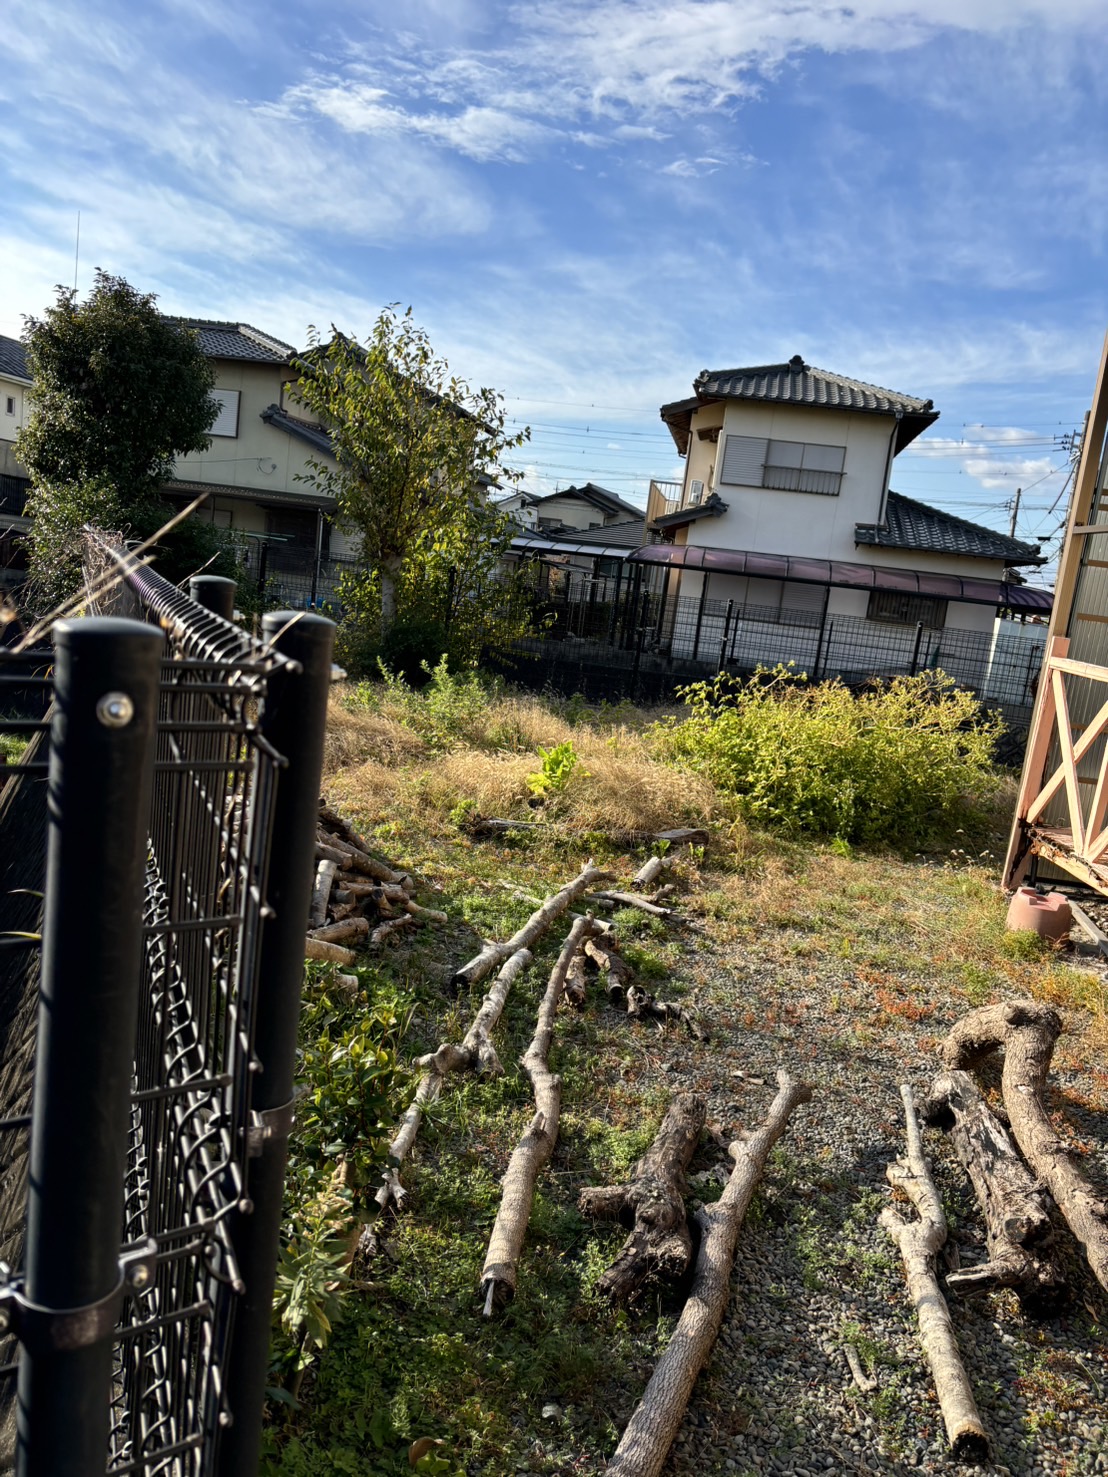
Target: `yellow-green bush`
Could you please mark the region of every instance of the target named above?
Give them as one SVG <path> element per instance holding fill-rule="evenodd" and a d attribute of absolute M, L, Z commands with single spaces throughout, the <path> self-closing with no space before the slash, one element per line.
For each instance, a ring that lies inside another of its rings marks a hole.
<path fill-rule="evenodd" d="M 826 835 L 857 843 L 920 844 L 943 836 L 978 812 L 997 785 L 991 757 L 1000 726 L 982 712 L 978 701 L 941 672 L 898 678 L 856 695 L 838 680 L 814 685 L 780 667 L 742 682 L 726 677 L 688 687 L 681 692 L 690 716 L 671 720 L 656 730 L 661 751 L 669 760 L 706 774 L 719 789 L 737 796 L 747 819 L 786 830 Z"/>

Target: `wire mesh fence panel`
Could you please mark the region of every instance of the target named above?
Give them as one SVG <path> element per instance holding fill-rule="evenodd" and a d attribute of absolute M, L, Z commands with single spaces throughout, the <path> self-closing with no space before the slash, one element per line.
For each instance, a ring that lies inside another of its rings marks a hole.
<path fill-rule="evenodd" d="M 145 1275 L 133 1283 L 114 1336 L 106 1472 L 185 1477 L 211 1472 L 229 1411 L 225 1372 L 242 1281 L 228 1224 L 246 1203 L 247 1161 L 253 1144 L 252 1085 L 258 1067 L 253 1048 L 261 934 L 266 912 L 268 854 L 281 756 L 261 733 L 269 681 L 289 663 L 278 653 L 196 604 L 149 569 L 131 567 L 89 611 L 140 619 L 163 632 L 142 916 L 142 963 L 126 1157 L 121 1249 L 145 1249 Z M 0 1245 L 13 1286 L 21 1279 L 27 1183 L 27 1140 L 34 1056 L 46 824 L 47 710 L 52 694 L 52 652 L 17 658 L 0 648 L 0 734 L 7 763 L 0 767 L 0 933 L 0 1025 L 6 1026 L 0 1069 Z M 10 1464 L 14 1443 L 14 1376 L 24 1355 L 10 1337 L 0 1347 L 0 1464 Z M 94 536 L 87 543 L 90 581 L 117 566 L 120 552 Z"/>

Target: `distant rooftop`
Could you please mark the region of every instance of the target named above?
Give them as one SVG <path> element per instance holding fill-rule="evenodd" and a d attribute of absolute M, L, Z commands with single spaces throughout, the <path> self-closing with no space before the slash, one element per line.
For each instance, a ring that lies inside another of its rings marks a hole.
<path fill-rule="evenodd" d="M 702 407 L 722 401 L 739 400 L 795 405 L 802 408 L 856 411 L 900 416 L 895 450 L 900 451 L 939 417 L 930 399 L 924 400 L 808 365 L 799 354 L 784 363 L 712 371 L 705 369 L 696 377 L 691 398 L 661 406 L 660 413 L 683 456 L 687 452 L 693 414 Z"/>
<path fill-rule="evenodd" d="M 171 320 L 197 333 L 201 347 L 207 357 L 277 364 L 285 364 L 299 352 L 294 347 L 247 324 L 223 321 L 191 318 L 175 318 Z"/>
<path fill-rule="evenodd" d="M 26 355 L 24 347 L 20 341 L 0 334 L 0 372 L 13 378 L 29 382 L 30 378 L 26 362 Z"/>
<path fill-rule="evenodd" d="M 887 501 L 885 524 L 856 524 L 854 541 L 860 545 L 949 554 L 1003 561 L 1006 565 L 1041 564 L 1045 562 L 1039 546 L 1016 539 L 943 511 L 933 508 L 890 490 Z"/>

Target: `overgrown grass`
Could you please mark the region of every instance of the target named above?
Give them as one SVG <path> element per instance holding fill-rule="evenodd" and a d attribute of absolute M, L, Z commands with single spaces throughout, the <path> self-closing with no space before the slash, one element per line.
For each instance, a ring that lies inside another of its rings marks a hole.
<path fill-rule="evenodd" d="M 417 694 L 395 683 L 344 689 L 333 704 L 327 791 L 385 854 L 422 873 L 450 924 L 420 931 L 362 972 L 358 999 L 337 997 L 325 971 L 313 974 L 304 1031 L 305 1065 L 322 1111 L 333 1052 L 365 1018 L 408 1023 L 398 1050 L 403 1063 L 465 1032 L 485 988 L 453 999 L 442 982 L 483 937 L 507 937 L 545 896 L 593 853 L 625 878 L 648 854 L 604 841 L 602 832 L 695 823 L 710 831 L 706 851 L 682 854 L 675 871 L 683 910 L 701 931 L 681 934 L 630 912 L 613 916 L 628 958 L 651 988 L 670 998 L 694 995 L 714 1028 L 711 1048 L 690 1044 L 677 1030 L 632 1024 L 601 1001 L 558 1017 L 551 1065 L 564 1080 L 559 1145 L 539 1185 L 515 1302 L 493 1323 L 480 1317 L 480 1269 L 508 1158 L 534 1109 L 518 1060 L 533 1031 L 535 1006 L 561 938 L 550 936 L 510 998 L 495 1041 L 506 1073 L 491 1082 L 455 1075 L 425 1122 L 402 1177 L 410 1195 L 402 1213 L 382 1227 L 379 1255 L 354 1273 L 323 1356 L 312 1361 L 295 1402 L 271 1402 L 263 1470 L 267 1477 L 322 1477 L 333 1472 L 402 1477 L 413 1440 L 441 1439 L 417 1471 L 474 1477 L 479 1473 L 601 1471 L 670 1331 L 684 1288 L 654 1289 L 627 1311 L 601 1305 L 592 1289 L 621 1244 L 623 1228 L 584 1222 L 575 1205 L 583 1184 L 619 1183 L 650 1141 L 677 1081 L 663 1067 L 687 1067 L 681 1086 L 705 1092 L 716 1105 L 693 1175 L 723 1166 L 736 1123 L 720 1116 L 720 1093 L 757 1052 L 790 1061 L 789 1034 L 806 1009 L 816 1015 L 827 1058 L 791 1062 L 816 1077 L 864 1051 L 895 1051 L 919 1064 L 966 1006 L 1022 994 L 1053 1000 L 1067 1012 L 1058 1064 L 1101 1059 L 1108 1035 L 1104 986 L 1053 949 L 1007 934 L 996 871 L 1012 795 L 987 775 L 979 796 L 997 806 L 971 842 L 954 825 L 940 850 L 915 858 L 791 835 L 753 824 L 708 773 L 667 750 L 663 716 L 541 700 L 443 673 Z M 883 1193 L 882 1162 L 804 1160 L 790 1138 L 775 1155 L 743 1236 L 756 1242 L 767 1224 L 786 1234 L 805 1295 L 819 1299 L 843 1284 L 881 1300 L 902 1297 L 895 1257 L 874 1228 Z M 363 1210 L 366 1179 L 380 1164 L 386 1114 L 359 1121 L 362 1100 L 336 1108 L 334 1137 L 319 1113 L 293 1167 L 303 1200 L 326 1218 L 340 1193 L 347 1225 Z M 864 1402 L 892 1452 L 916 1399 L 890 1353 L 843 1326 L 866 1364 L 885 1364 L 887 1390 Z M 485 813 L 551 822 L 496 841 L 474 841 L 457 822 L 467 803 Z M 529 806 L 543 754 L 568 743 L 575 757 L 539 808 Z M 900 1134 L 894 1096 L 873 1106 L 873 1142 L 891 1154 Z M 1108 1073 L 1085 1074 L 1085 1106 L 1108 1113 Z M 742 1125 L 753 1125 L 773 1091 L 769 1080 L 740 1100 Z M 384 1060 L 396 1120 L 409 1090 Z M 339 1139 L 352 1139 L 358 1172 L 340 1176 Z M 389 1051 L 398 1027 L 375 1031 Z M 286 1341 L 281 1377 L 296 1358 Z"/>

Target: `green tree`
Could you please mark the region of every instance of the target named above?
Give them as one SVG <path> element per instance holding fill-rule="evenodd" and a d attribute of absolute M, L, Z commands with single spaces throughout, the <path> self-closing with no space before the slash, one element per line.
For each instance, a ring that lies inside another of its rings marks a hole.
<path fill-rule="evenodd" d="M 37 600 L 50 605 L 75 589 L 79 572 L 78 530 L 87 521 L 144 538 L 157 531 L 174 511 L 161 495 L 162 484 L 172 479 L 175 456 L 208 448 L 208 431 L 219 409 L 212 397 L 213 371 L 195 336 L 158 312 L 154 295 L 139 292 L 126 281 L 98 270 L 92 291 L 82 303 L 73 289 L 57 287 L 55 302 L 41 319 L 26 318 L 24 336 L 32 384 L 30 413 L 15 442 L 15 452 L 31 474 L 30 576 Z M 192 522 L 174 529 L 158 562 L 163 573 L 174 580 L 215 557 L 222 573 L 232 573 L 234 560 L 214 529 Z"/>
<path fill-rule="evenodd" d="M 335 330 L 325 344 L 314 328 L 309 330 L 309 349 L 296 364 L 298 397 L 330 430 L 336 463 L 312 462 L 315 485 L 335 498 L 337 525 L 353 535 L 366 573 L 352 591 L 359 614 L 376 622 L 379 637 L 386 636 L 396 622 L 400 597 L 407 602 L 430 584 L 444 582 L 448 570 L 487 571 L 505 537 L 505 520 L 487 501 L 485 485 L 493 475 L 512 480 L 498 465 L 502 454 L 525 443 L 530 432 L 507 433 L 502 397 L 491 388 L 471 389 L 434 354 L 426 331 L 414 324 L 410 308 L 401 315 L 393 304 L 382 310 L 364 346 Z"/>

